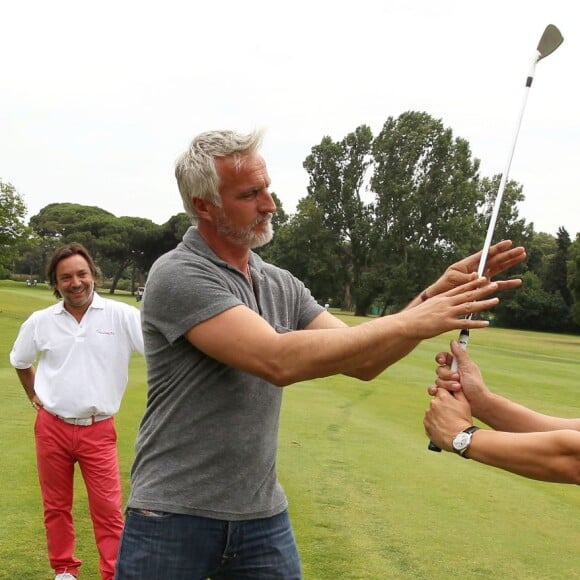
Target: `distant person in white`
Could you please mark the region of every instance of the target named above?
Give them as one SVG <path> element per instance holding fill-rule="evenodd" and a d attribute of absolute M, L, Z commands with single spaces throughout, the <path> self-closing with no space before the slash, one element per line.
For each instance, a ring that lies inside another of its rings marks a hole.
<path fill-rule="evenodd" d="M 132 305 L 103 298 L 94 291 L 100 273 L 87 249 L 79 243 L 70 243 L 56 249 L 47 266 L 47 277 L 56 297 L 62 299 L 58 303 L 33 313 L 22 325 L 10 355 L 10 360 L 37 414 L 34 428 L 40 486 L 42 494 L 49 560 L 58 580 L 72 580 L 78 576 L 81 561 L 74 556 L 75 534 L 72 516 L 74 465 L 78 462 L 86 485 L 90 510 L 100 561 L 100 572 L 103 580 L 113 580 L 118 547 L 123 527 L 122 496 L 113 416 L 118 410 L 127 385 L 129 360 L 133 352 L 143 353 L 143 341 L 140 322 L 140 311 Z M 33 366 L 39 354 L 37 369 Z"/>

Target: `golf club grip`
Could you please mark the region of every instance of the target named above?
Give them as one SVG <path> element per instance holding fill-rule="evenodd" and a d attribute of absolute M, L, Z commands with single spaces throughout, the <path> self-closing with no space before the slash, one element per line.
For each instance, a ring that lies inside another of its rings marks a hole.
<path fill-rule="evenodd" d="M 467 347 L 469 339 L 469 329 L 461 330 L 458 340 L 459 345 L 465 350 Z M 440 448 L 435 444 L 431 441 L 429 441 L 428 450 L 436 452 L 441 452 L 441 448 Z M 458 364 L 456 359 L 454 356 L 451 364 L 449 369 L 453 372 L 456 372 L 458 368 Z"/>
<path fill-rule="evenodd" d="M 459 345 L 466 351 L 468 345 L 469 339 L 469 329 L 461 330 L 458 340 Z M 458 368 L 458 364 L 455 356 L 452 361 L 449 369 L 453 372 L 457 372 Z"/>

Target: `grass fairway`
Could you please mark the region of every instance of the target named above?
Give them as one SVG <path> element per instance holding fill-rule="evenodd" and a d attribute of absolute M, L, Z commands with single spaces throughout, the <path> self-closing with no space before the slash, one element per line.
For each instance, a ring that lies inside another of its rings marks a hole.
<path fill-rule="evenodd" d="M 428 400 L 425 389 L 434 377 L 434 354 L 445 349 L 455 333 L 426 342 L 372 383 L 362 383 L 341 376 L 301 383 L 286 389 L 279 442 L 279 476 L 289 497 L 290 511 L 302 557 L 305 579 L 457 579 L 461 578 L 536 579 L 580 578 L 580 493 L 576 486 L 551 484 L 528 480 L 447 454 L 429 453 L 421 422 Z M 54 302 L 47 289 L 0 281 L 0 376 L 4 401 L 0 409 L 0 438 L 3 458 L 0 473 L 0 578 L 52 579 L 47 560 L 32 435 L 34 414 L 8 362 L 8 353 L 20 325 L 30 312 Z M 489 384 L 499 392 L 542 411 L 564 416 L 580 416 L 580 337 L 512 331 L 494 328 L 473 332 L 469 352 L 480 363 Z M 132 358 L 129 387 L 117 420 L 120 458 L 126 493 L 136 431 L 145 403 L 145 367 L 142 357 Z M 77 472 L 75 515 L 78 535 L 77 554 L 83 561 L 82 578 L 95 580 L 100 576 L 82 479 Z M 346 316 L 345 320 L 354 324 L 361 320 Z M 135 303 L 133 297 L 120 298 Z"/>

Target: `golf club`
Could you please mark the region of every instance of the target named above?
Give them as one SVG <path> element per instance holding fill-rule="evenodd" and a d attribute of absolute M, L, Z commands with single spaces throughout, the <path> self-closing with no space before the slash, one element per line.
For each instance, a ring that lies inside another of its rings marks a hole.
<path fill-rule="evenodd" d="M 533 81 L 536 64 L 542 59 L 554 52 L 563 42 L 563 36 L 555 25 L 549 24 L 544 31 L 537 47 L 525 84 L 525 91 L 506 165 L 500 181 L 480 259 L 477 273 L 479 277 L 483 276 L 492 239 L 511 165 L 529 92 Z M 469 330 L 465 329 L 460 332 L 458 340 L 461 347 L 466 349 L 469 341 Z M 442 451 L 439 447 L 430 442 L 428 448 L 432 451 Z M 454 358 L 451 365 L 451 371 L 457 371 L 457 363 Z M 468 318 L 472 317 L 471 313 Z"/>

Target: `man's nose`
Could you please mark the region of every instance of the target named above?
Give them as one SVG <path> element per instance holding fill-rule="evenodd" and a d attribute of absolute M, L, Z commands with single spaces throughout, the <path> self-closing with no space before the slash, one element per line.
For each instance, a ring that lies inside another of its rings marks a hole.
<path fill-rule="evenodd" d="M 259 200 L 259 208 L 260 212 L 267 213 L 275 213 L 277 207 L 275 202 L 270 192 L 267 191 L 260 195 Z"/>

